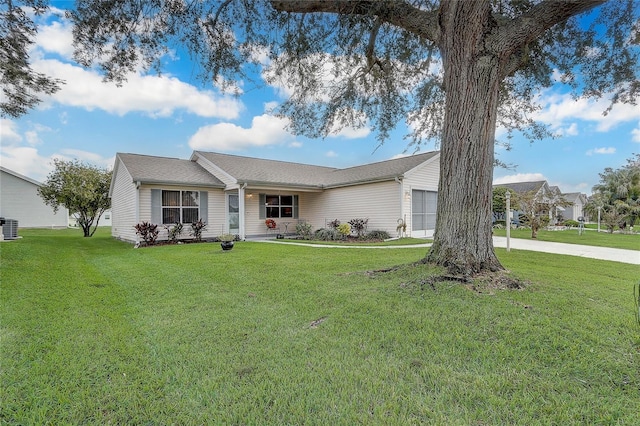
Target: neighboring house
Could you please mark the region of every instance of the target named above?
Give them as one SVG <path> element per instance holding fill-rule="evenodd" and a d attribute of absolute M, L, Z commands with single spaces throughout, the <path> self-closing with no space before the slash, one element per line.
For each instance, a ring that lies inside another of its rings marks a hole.
<path fill-rule="evenodd" d="M 517 194 L 522 194 L 533 193 L 535 198 L 537 198 L 541 203 L 550 202 L 562 194 L 557 186 L 549 186 L 547 181 L 534 181 L 532 182 L 518 182 L 495 185 L 492 187 L 504 187 Z M 518 220 L 519 216 L 524 213 L 518 210 L 518 206 L 512 204 L 513 216 L 514 220 Z M 563 207 L 558 207 L 555 214 L 562 214 Z M 548 214 L 550 219 L 554 216 L 554 212 L 548 211 L 543 214 Z"/>
<path fill-rule="evenodd" d="M 121 153 L 116 155 L 110 193 L 112 204 L 112 236 L 132 243 L 138 241 L 134 226 L 138 223 L 146 221 L 163 226 L 181 221 L 186 224 L 201 218 L 208 223 L 202 238 L 210 238 L 229 232 L 244 238 L 263 236 L 269 232 L 264 219 L 271 218 L 276 221 L 279 233 L 294 233 L 297 222 L 306 221 L 315 229 L 326 227 L 328 222 L 337 219 L 343 223 L 356 218 L 368 218 L 368 230 L 384 230 L 395 236 L 399 221 L 406 220 L 407 234 L 416 237 L 432 236 L 435 225 L 435 219 L 439 173 L 439 152 L 431 152 L 359 166 L 342 169 L 208 152 L 194 151 L 190 160 Z M 167 238 L 164 229 L 159 238 Z"/>
<path fill-rule="evenodd" d="M 0 216 L 9 219 L 18 220 L 18 228 L 34 227 L 65 228 L 68 224 L 68 212 L 66 208 L 62 207 L 55 213 L 51 207 L 45 204 L 43 200 L 38 194 L 37 190 L 42 184 L 34 180 L 1 166 L 0 167 Z"/>
<path fill-rule="evenodd" d="M 108 227 L 112 226 L 112 214 L 110 209 L 107 210 L 100 216 L 98 226 L 101 227 Z M 69 226 L 75 227 L 79 227 L 78 220 L 79 216 L 78 213 L 72 213 L 69 217 Z"/>
<path fill-rule="evenodd" d="M 583 217 L 585 221 L 588 221 L 587 215 L 585 214 L 583 210 L 588 201 L 588 197 L 582 193 L 567 193 L 563 194 L 566 200 L 573 204 L 570 206 L 565 208 L 564 215 L 564 220 L 575 220 L 577 221 L 579 217 Z"/>
<path fill-rule="evenodd" d="M 560 217 L 564 220 L 577 220 L 578 217 L 583 216 L 583 207 L 587 200 L 586 195 L 579 193 L 562 193 L 558 186 L 552 186 L 548 185 L 547 181 L 536 181 L 532 182 L 522 182 L 494 185 L 494 188 L 499 187 L 504 187 L 518 194 L 524 194 L 533 192 L 538 199 L 543 203 L 547 202 L 552 203 L 562 198 L 571 205 L 567 206 L 556 206 L 554 211 L 549 211 L 549 218 L 552 219 Z M 514 217 L 518 217 L 522 212 L 517 211 L 517 206 L 511 206 L 515 210 Z"/>

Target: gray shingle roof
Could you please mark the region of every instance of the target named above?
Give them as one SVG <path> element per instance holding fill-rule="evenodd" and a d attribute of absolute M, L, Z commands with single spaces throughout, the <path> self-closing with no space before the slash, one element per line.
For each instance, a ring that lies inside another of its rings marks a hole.
<path fill-rule="evenodd" d="M 280 161 L 209 152 L 195 151 L 194 155 L 199 155 L 220 168 L 240 182 L 255 183 L 265 183 L 279 185 L 310 186 L 316 187 L 325 180 L 327 175 L 336 169 L 327 167 Z"/>
<path fill-rule="evenodd" d="M 534 182 L 523 182 L 509 183 L 494 185 L 493 188 L 501 187 L 505 187 L 517 193 L 524 194 L 532 191 L 536 192 L 540 190 L 540 189 L 547 181 L 536 181 Z"/>
<path fill-rule="evenodd" d="M 369 164 L 342 169 L 336 169 L 324 184 L 329 187 L 362 182 L 382 180 L 387 180 L 402 176 L 414 168 L 439 154 L 438 150 L 430 152 L 423 153 Z"/>
<path fill-rule="evenodd" d="M 220 168 L 240 182 L 293 186 L 308 186 L 320 188 L 353 184 L 357 183 L 391 179 L 402 176 L 409 171 L 428 160 L 438 155 L 438 151 L 430 152 L 358 166 L 342 169 L 281 161 L 255 158 L 209 152 L 195 151 L 194 155 L 199 155 Z"/>
<path fill-rule="evenodd" d="M 134 182 L 139 181 L 143 183 L 159 183 L 179 185 L 187 185 L 217 187 L 224 187 L 224 184 L 218 179 L 209 173 L 201 166 L 193 161 L 174 158 L 161 157 L 123 153 L 118 153 L 117 156 L 122 162 L 132 177 Z"/>
<path fill-rule="evenodd" d="M 576 193 L 570 193 L 562 194 L 567 201 L 575 203 L 583 194 L 579 192 L 574 192 Z"/>

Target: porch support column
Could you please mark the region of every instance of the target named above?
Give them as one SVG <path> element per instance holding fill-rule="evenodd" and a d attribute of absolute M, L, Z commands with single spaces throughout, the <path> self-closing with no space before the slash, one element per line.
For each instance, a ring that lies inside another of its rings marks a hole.
<path fill-rule="evenodd" d="M 247 187 L 247 183 L 243 183 L 243 184 L 239 186 L 238 192 L 239 212 L 239 236 L 241 240 L 245 240 L 246 236 L 245 227 L 245 188 Z"/>

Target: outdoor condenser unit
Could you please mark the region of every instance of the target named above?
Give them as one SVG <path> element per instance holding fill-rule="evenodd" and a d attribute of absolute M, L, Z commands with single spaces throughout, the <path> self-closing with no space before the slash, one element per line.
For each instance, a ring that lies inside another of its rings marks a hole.
<path fill-rule="evenodd" d="M 5 239 L 9 240 L 18 238 L 18 220 L 10 219 L 4 219 L 4 223 L 2 226 L 2 233 Z"/>

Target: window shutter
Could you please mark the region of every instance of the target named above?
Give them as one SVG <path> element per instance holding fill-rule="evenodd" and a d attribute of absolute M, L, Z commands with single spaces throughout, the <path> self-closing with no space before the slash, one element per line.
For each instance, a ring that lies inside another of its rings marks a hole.
<path fill-rule="evenodd" d="M 294 195 L 293 198 L 293 218 L 297 219 L 299 216 L 298 196 L 299 195 Z"/>
<path fill-rule="evenodd" d="M 200 204 L 199 208 L 200 214 L 200 219 L 201 219 L 208 224 L 209 224 L 208 213 L 208 191 L 200 191 L 200 201 L 199 199 Z"/>
<path fill-rule="evenodd" d="M 265 219 L 266 215 L 266 206 L 265 208 L 266 200 L 266 194 L 260 192 L 259 197 L 259 218 L 261 219 Z"/>
<path fill-rule="evenodd" d="M 162 224 L 162 190 L 158 189 L 151 189 L 151 224 Z"/>

